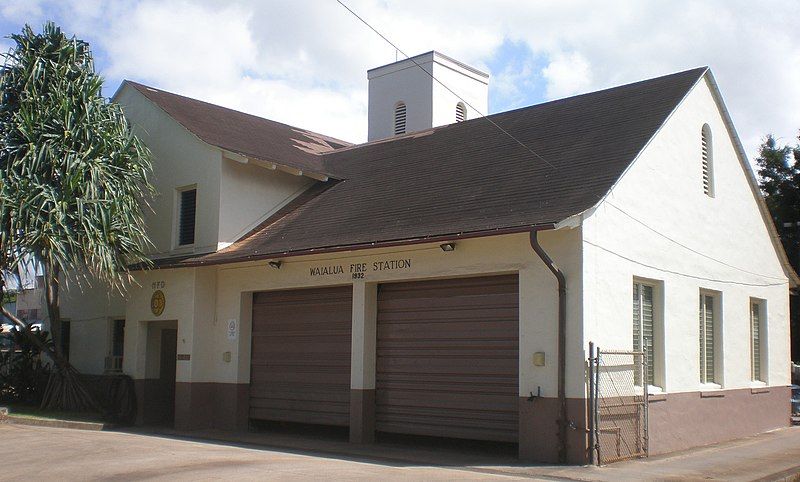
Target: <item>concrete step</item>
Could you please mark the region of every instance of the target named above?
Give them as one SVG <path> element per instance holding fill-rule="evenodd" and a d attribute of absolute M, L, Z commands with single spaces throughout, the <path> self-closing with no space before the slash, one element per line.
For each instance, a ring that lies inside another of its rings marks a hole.
<path fill-rule="evenodd" d="M 35 426 L 57 428 L 64 428 L 95 431 L 108 430 L 112 428 L 111 424 L 96 422 L 92 422 L 52 419 L 40 418 L 9 414 L 6 409 L 6 414 L 2 416 L 2 422 L 21 425 Z"/>

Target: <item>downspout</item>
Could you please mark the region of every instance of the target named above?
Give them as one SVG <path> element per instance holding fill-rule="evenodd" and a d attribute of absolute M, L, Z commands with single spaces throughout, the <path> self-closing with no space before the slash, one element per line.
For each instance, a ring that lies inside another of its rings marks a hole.
<path fill-rule="evenodd" d="M 558 459 L 560 463 L 567 463 L 567 408 L 565 388 L 566 359 L 566 282 L 564 274 L 555 264 L 539 243 L 538 236 L 539 231 L 554 228 L 551 226 L 535 228 L 530 232 L 530 244 L 539 257 L 556 278 L 558 286 L 558 333 L 557 337 L 558 353 L 558 393 L 559 417 L 557 422 L 558 428 Z"/>

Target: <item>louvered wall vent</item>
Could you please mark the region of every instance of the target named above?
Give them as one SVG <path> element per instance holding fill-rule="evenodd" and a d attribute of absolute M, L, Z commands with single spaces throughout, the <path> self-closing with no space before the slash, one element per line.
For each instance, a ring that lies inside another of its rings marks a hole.
<path fill-rule="evenodd" d="M 394 127 L 394 135 L 401 135 L 406 133 L 406 106 L 404 102 L 400 102 L 395 106 Z"/>
<path fill-rule="evenodd" d="M 461 122 L 467 119 L 467 115 L 465 106 L 462 102 L 458 102 L 456 106 L 456 122 Z"/>
<path fill-rule="evenodd" d="M 711 142 L 711 134 L 709 126 L 706 123 L 701 130 L 701 144 L 702 166 L 702 173 L 703 189 L 704 193 L 710 197 L 714 197 L 713 186 L 713 152 Z"/>

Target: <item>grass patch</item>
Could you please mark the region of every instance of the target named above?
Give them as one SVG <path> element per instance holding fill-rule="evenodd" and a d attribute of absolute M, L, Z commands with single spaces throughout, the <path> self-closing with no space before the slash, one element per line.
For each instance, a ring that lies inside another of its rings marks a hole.
<path fill-rule="evenodd" d="M 70 421 L 83 422 L 104 423 L 100 414 L 89 412 L 76 412 L 52 410 L 42 410 L 37 406 L 14 404 L 5 405 L 8 409 L 9 415 L 37 419 Z"/>

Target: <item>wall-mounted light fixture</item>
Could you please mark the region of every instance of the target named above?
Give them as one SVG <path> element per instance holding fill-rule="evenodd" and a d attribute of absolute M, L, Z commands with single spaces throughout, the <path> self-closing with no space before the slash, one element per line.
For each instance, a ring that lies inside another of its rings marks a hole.
<path fill-rule="evenodd" d="M 281 261 L 273 260 L 274 261 L 269 261 L 268 264 L 271 268 L 276 269 L 280 269 L 282 265 L 282 263 Z"/>
<path fill-rule="evenodd" d="M 452 243 L 445 243 L 440 245 L 440 248 L 445 252 L 451 252 L 455 250 L 455 243 L 450 242 Z"/>

